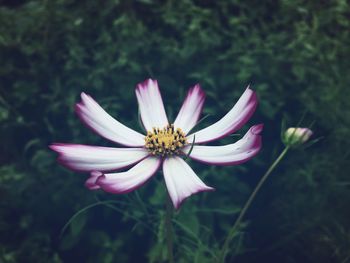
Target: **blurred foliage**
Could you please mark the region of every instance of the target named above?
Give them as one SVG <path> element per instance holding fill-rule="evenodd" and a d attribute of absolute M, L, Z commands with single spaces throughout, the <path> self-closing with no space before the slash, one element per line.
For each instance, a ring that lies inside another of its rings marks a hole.
<path fill-rule="evenodd" d="M 83 187 L 85 176 L 70 172 L 56 164 L 54 155 L 46 146 L 52 142 L 69 142 L 104 145 L 112 145 L 87 130 L 74 115 L 73 109 L 81 91 L 89 93 L 109 112 L 124 124 L 137 129 L 137 107 L 134 91 L 135 84 L 149 77 L 158 79 L 169 115 L 174 117 L 189 86 L 199 82 L 208 95 L 203 114 L 211 114 L 200 126 L 212 123 L 230 109 L 246 86 L 250 83 L 259 95 L 260 105 L 251 123 L 265 122 L 264 148 L 258 156 L 246 164 L 234 167 L 211 167 L 194 163 L 192 167 L 205 182 L 216 188 L 216 192 L 196 195 L 186 201 L 174 220 L 177 262 L 208 262 L 255 184 L 281 148 L 279 137 L 281 121 L 284 117 L 293 126 L 306 109 L 308 122 L 315 120 L 314 133 L 325 138 L 311 148 L 291 153 L 270 179 L 249 212 L 243 235 L 239 235 L 232 248 L 230 262 L 349 262 L 350 232 L 348 204 L 350 200 L 349 157 L 350 107 L 350 7 L 346 0 L 319 1 L 285 0 L 274 1 L 144 0 L 133 1 L 111 0 L 102 1 L 54 0 L 31 1 L 17 0 L 0 0 L 0 123 L 1 127 L 0 164 L 0 262 L 8 263 L 21 262 L 162 262 L 165 256 L 164 227 L 164 205 L 166 194 L 161 175 L 148 183 L 137 192 L 122 196 L 90 192 Z M 73 214 L 91 204 L 97 205 L 79 214 L 60 237 L 61 229 Z M 223 142 L 232 142 L 238 138 L 230 137 Z"/>

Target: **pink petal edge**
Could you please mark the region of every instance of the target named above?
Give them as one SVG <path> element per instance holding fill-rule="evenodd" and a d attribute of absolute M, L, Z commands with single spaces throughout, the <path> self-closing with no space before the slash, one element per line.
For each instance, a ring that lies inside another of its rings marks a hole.
<path fill-rule="evenodd" d="M 130 147 L 139 147 L 143 146 L 143 135 L 136 131 L 124 125 L 118 121 L 110 115 L 89 95 L 83 92 L 81 94 L 81 102 L 76 103 L 75 107 L 75 111 L 77 115 L 84 125 L 98 135 L 114 143 Z M 96 107 L 97 110 L 102 112 L 104 116 L 102 117 L 108 118 L 108 125 L 113 125 L 112 134 L 110 127 L 106 127 L 104 122 L 95 117 L 97 116 L 91 117 L 91 106 L 88 106 L 87 100 Z M 133 140 L 122 138 L 115 139 L 118 130 L 122 130 L 122 133 L 128 133 L 129 137 L 133 136 Z M 91 124 L 94 123 L 96 127 L 100 126 L 98 129 Z M 85 109 L 88 113 L 84 112 L 84 108 Z"/>
<path fill-rule="evenodd" d="M 206 96 L 204 92 L 198 83 L 196 85 L 189 89 L 185 99 L 179 112 L 174 122 L 175 128 L 181 128 L 184 132 L 186 134 L 196 125 L 201 114 L 204 104 Z M 193 105 L 196 108 L 192 109 Z"/>
<path fill-rule="evenodd" d="M 66 157 L 66 151 L 63 150 L 63 148 L 67 148 L 72 147 L 72 148 L 79 147 L 89 147 L 99 149 L 108 149 L 106 150 L 119 149 L 117 148 L 108 147 L 96 146 L 84 145 L 80 144 L 62 143 L 53 143 L 47 147 L 51 148 L 50 149 L 59 154 L 56 160 L 60 164 L 70 170 L 76 172 L 91 172 L 97 169 L 95 168 L 87 169 L 77 168 L 77 164 L 75 164 L 79 161 L 68 161 L 69 157 Z M 120 166 L 116 166 L 110 169 L 105 169 L 99 168 L 99 170 L 106 172 L 116 171 L 119 170 L 127 168 L 132 166 L 143 160 L 149 156 L 149 154 L 141 158 L 137 158 L 134 160 L 129 162 L 128 164 Z M 135 148 L 118 148 L 121 149 L 137 149 Z"/>
<path fill-rule="evenodd" d="M 137 164 L 127 171 L 125 172 L 107 174 L 105 173 L 98 177 L 96 184 L 100 186 L 104 191 L 114 194 L 124 194 L 128 193 L 137 189 L 146 183 L 157 171 L 162 162 L 161 158 L 154 157 L 150 157 L 145 159 Z M 147 169 L 142 170 L 142 166 L 146 166 L 144 165 L 148 165 Z M 129 185 L 122 185 L 129 182 Z M 151 161 L 155 162 L 152 165 Z M 148 162 L 150 164 L 145 164 Z"/>
<path fill-rule="evenodd" d="M 151 131 L 153 127 L 157 127 L 162 128 L 169 124 L 165 110 L 163 101 L 158 84 L 158 80 L 147 79 L 143 82 L 137 84 L 135 91 L 138 103 L 141 116 L 141 120 L 144 127 L 147 131 Z"/>
<path fill-rule="evenodd" d="M 257 124 L 259 125 L 252 126 L 248 132 L 247 133 L 248 135 L 250 131 L 250 133 L 256 136 L 253 139 L 255 140 L 253 145 L 251 147 L 252 150 L 246 150 L 246 152 L 251 151 L 253 152 L 248 156 L 239 160 L 236 160 L 231 162 L 211 161 L 207 161 L 193 155 L 192 156 L 193 150 L 192 153 L 188 156 L 192 159 L 199 162 L 210 165 L 230 166 L 235 165 L 239 165 L 244 163 L 255 157 L 260 151 L 262 147 L 262 139 L 260 135 L 258 135 L 262 132 L 264 124 Z M 238 153 L 237 155 L 244 155 L 244 151 L 243 153 Z M 207 146 L 209 147 L 217 147 L 215 146 Z M 187 155 L 187 152 L 183 154 Z M 219 147 L 221 146 L 216 146 Z"/>
<path fill-rule="evenodd" d="M 195 139 L 196 143 L 204 143 L 209 142 L 223 138 L 229 135 L 243 127 L 245 123 L 249 120 L 254 113 L 256 109 L 258 102 L 257 96 L 255 92 L 248 86 L 237 102 L 229 112 L 219 120 L 211 125 L 203 129 L 193 133 L 188 136 L 188 140 L 192 142 L 194 134 L 196 136 Z M 242 110 L 232 116 L 233 120 L 228 125 L 224 123 L 224 120 L 233 111 L 242 98 L 247 92 L 251 93 L 249 98 L 242 107 Z M 211 138 L 206 138 L 205 134 L 210 133 L 212 129 L 214 134 Z M 223 130 L 222 132 L 218 133 L 217 132 L 218 129 Z"/>
<path fill-rule="evenodd" d="M 178 157 L 172 157 L 164 160 L 163 165 L 163 173 L 168 193 L 176 210 L 179 209 L 181 205 L 186 199 L 194 194 L 201 192 L 210 191 L 214 191 L 215 189 L 206 185 L 195 173 L 192 169 L 182 158 Z"/>

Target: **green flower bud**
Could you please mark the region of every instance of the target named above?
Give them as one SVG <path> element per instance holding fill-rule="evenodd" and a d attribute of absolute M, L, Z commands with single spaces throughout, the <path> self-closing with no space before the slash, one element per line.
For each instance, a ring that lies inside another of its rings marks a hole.
<path fill-rule="evenodd" d="M 298 146 L 304 143 L 309 140 L 313 133 L 310 129 L 306 128 L 302 128 L 298 127 L 299 128 L 291 127 L 286 130 L 283 137 L 283 143 L 287 146 Z"/>

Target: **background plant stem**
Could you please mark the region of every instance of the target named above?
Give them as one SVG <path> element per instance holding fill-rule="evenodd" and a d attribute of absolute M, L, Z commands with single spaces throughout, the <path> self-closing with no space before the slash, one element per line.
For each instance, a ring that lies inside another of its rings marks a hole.
<path fill-rule="evenodd" d="M 218 263 L 224 263 L 227 253 L 228 247 L 234 236 L 236 231 L 246 212 L 250 206 L 256 195 L 268 177 L 276 167 L 278 164 L 284 157 L 288 151 L 290 147 L 288 146 L 284 148 L 284 149 L 274 162 L 272 164 L 260 180 L 259 182 L 252 193 L 242 209 L 239 215 L 234 224 L 230 230 L 229 233 L 219 254 L 218 261 Z"/>
<path fill-rule="evenodd" d="M 173 228 L 172 223 L 173 207 L 170 199 L 169 196 L 166 200 L 166 207 L 165 226 L 167 247 L 168 261 L 170 263 L 174 263 L 173 244 Z"/>

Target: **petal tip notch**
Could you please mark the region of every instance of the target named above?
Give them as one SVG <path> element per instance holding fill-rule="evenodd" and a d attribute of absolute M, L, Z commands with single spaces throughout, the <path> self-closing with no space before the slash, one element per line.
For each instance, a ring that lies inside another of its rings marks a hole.
<path fill-rule="evenodd" d="M 265 124 L 256 124 L 258 125 L 254 125 L 251 129 L 251 131 L 254 135 L 258 135 L 263 131 L 264 125 Z"/>
<path fill-rule="evenodd" d="M 92 171 L 89 178 L 85 181 L 85 187 L 89 189 L 90 190 L 96 190 L 101 188 L 98 184 L 97 186 L 97 181 L 102 174 L 101 172 L 97 171 Z"/>

